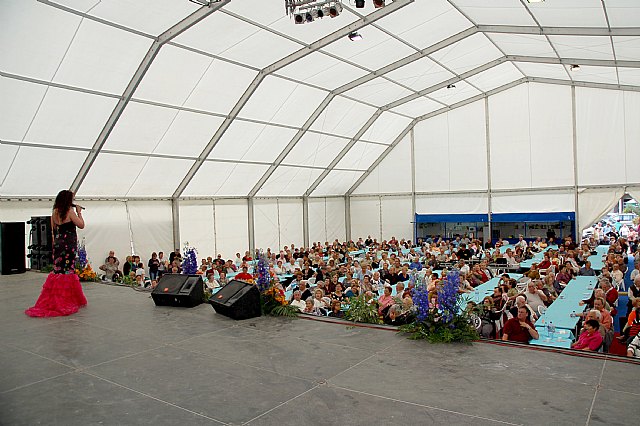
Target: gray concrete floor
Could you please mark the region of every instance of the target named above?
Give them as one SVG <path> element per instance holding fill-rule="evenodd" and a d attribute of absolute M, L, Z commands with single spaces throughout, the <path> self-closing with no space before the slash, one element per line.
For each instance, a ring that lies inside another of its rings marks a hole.
<path fill-rule="evenodd" d="M 244 424 L 259 425 L 300 424 L 384 425 L 393 424 L 609 424 L 638 424 L 640 366 L 608 360 L 579 358 L 560 354 L 480 343 L 469 345 L 433 345 L 409 340 L 393 332 L 296 319 L 264 318 L 237 322 L 216 314 L 208 304 L 191 309 L 156 307 L 148 295 L 128 288 L 92 283 L 83 284 L 89 305 L 70 317 L 42 319 L 26 317 L 22 310 L 34 304 L 46 275 L 30 273 L 0 277 L 0 425 L 185 424 Z"/>

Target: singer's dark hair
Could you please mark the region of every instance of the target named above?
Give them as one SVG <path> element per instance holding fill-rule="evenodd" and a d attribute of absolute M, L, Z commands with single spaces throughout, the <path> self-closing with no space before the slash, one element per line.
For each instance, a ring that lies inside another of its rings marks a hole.
<path fill-rule="evenodd" d="M 57 212 L 60 218 L 61 222 L 65 221 L 68 213 L 72 206 L 74 195 L 73 191 L 66 190 L 62 190 L 57 195 L 54 203 L 53 210 Z"/>

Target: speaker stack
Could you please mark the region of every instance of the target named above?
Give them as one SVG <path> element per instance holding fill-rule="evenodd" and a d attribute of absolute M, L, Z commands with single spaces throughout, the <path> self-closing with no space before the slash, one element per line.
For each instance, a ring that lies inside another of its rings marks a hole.
<path fill-rule="evenodd" d="M 193 307 L 202 303 L 204 295 L 203 278 L 199 275 L 164 274 L 152 292 L 151 296 L 157 306 Z"/>
<path fill-rule="evenodd" d="M 218 313 L 236 320 L 242 320 L 261 316 L 260 292 L 255 285 L 236 280 L 232 280 L 211 297 L 210 302 L 214 310 Z"/>
<path fill-rule="evenodd" d="M 32 270 L 42 270 L 53 264 L 53 247 L 51 223 L 51 216 L 37 216 L 26 222 L 31 226 L 30 231 L 30 243 L 28 247 L 29 251 L 27 256 L 30 260 Z"/>
<path fill-rule="evenodd" d="M 4 222 L 0 224 L 0 274 L 8 274 L 23 273 L 26 271 L 25 250 L 25 222 Z"/>

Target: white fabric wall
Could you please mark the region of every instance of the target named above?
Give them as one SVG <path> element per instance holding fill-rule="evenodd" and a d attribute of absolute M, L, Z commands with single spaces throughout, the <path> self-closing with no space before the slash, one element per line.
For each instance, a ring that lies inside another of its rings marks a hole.
<path fill-rule="evenodd" d="M 279 199 L 278 201 L 280 246 L 278 248 L 286 245 L 290 246 L 293 242 L 297 248 L 303 246 L 303 210 L 302 199 Z"/>
<path fill-rule="evenodd" d="M 279 228 L 278 206 L 275 199 L 254 199 L 254 221 L 255 243 L 256 248 L 261 248 L 265 250 L 270 247 L 272 251 L 281 247 L 280 243 Z"/>
<path fill-rule="evenodd" d="M 612 188 L 599 188 L 595 189 L 585 189 L 578 192 L 578 204 L 579 208 L 578 215 L 578 229 L 583 230 L 591 225 L 600 218 L 602 217 L 613 208 L 624 194 L 623 188 L 616 189 Z"/>
<path fill-rule="evenodd" d="M 388 240 L 395 236 L 398 239 L 403 239 L 413 240 L 412 197 L 382 197 L 381 202 L 381 211 L 382 237 L 384 240 Z M 361 237 L 366 237 L 366 235 L 352 235 L 354 239 Z"/>
<path fill-rule="evenodd" d="M 411 192 L 411 154 L 410 137 L 408 134 L 387 156 L 355 190 L 353 194 L 367 194 L 388 193 Z"/>
<path fill-rule="evenodd" d="M 575 212 L 575 199 L 573 190 L 563 190 L 561 191 L 535 191 L 508 193 L 497 193 L 492 194 L 492 213 L 517 213 L 540 212 Z"/>
<path fill-rule="evenodd" d="M 310 243 L 319 242 L 323 244 L 326 242 L 333 242 L 336 238 L 340 241 L 344 241 L 346 237 L 345 220 L 345 207 L 344 198 L 309 198 L 308 202 L 309 226 L 309 235 Z"/>
<path fill-rule="evenodd" d="M 222 254 L 223 258 L 229 259 L 233 259 L 237 251 L 242 254 L 249 249 L 248 224 L 248 205 L 246 200 L 231 200 L 215 200 L 215 218 L 216 254 Z"/>
<path fill-rule="evenodd" d="M 381 227 L 381 217 L 380 212 L 381 204 L 380 197 L 352 197 L 350 200 L 351 226 L 351 237 L 354 241 L 361 237 L 365 239 L 368 235 L 382 242 Z"/>
<path fill-rule="evenodd" d="M 212 200 L 188 200 L 179 203 L 179 219 L 181 247 L 179 247 L 182 251 L 183 245 L 187 243 L 196 249 L 200 258 L 211 256 L 213 257 L 217 254 L 214 227 L 214 206 Z"/>
<path fill-rule="evenodd" d="M 95 270 L 103 263 L 110 250 L 114 250 L 121 263 L 123 263 L 126 257 L 132 254 L 131 237 L 129 226 L 129 219 L 125 203 L 114 201 L 87 201 L 82 203 L 86 208 L 83 214 L 85 221 L 85 229 L 78 231 L 78 237 L 85 240 L 87 255 Z"/>
<path fill-rule="evenodd" d="M 416 197 L 416 212 L 419 214 L 448 214 L 452 213 L 461 214 L 486 214 L 488 210 L 488 201 L 487 194 L 477 193 L 471 194 L 427 195 L 429 196 L 421 195 Z"/>
<path fill-rule="evenodd" d="M 156 252 L 163 251 L 166 256 L 173 250 L 172 217 L 172 212 L 171 203 L 167 201 L 128 201 L 127 205 L 129 213 L 134 252 L 141 257 L 146 269 L 148 260 L 150 259 L 152 252 Z"/>

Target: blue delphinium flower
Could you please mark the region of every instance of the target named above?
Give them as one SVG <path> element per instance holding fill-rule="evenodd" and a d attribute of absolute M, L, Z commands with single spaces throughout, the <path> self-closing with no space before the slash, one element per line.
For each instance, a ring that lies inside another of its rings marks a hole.
<path fill-rule="evenodd" d="M 441 288 L 438 292 L 438 304 L 443 313 L 443 321 L 447 323 L 451 322 L 456 314 L 457 315 L 459 309 L 458 302 L 458 292 L 460 281 L 459 272 L 456 270 L 449 272 Z"/>

